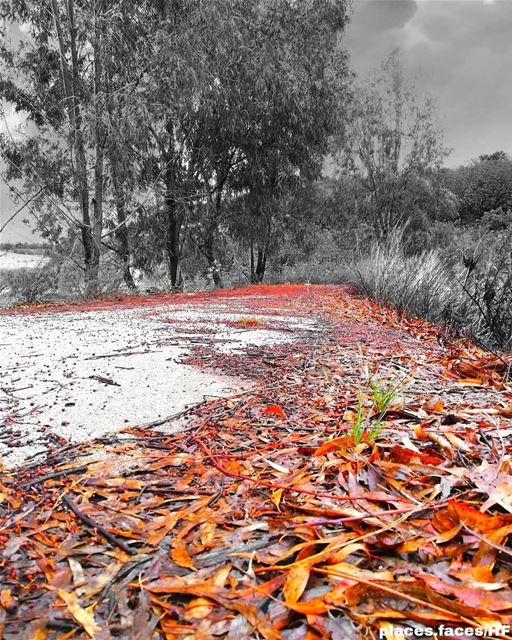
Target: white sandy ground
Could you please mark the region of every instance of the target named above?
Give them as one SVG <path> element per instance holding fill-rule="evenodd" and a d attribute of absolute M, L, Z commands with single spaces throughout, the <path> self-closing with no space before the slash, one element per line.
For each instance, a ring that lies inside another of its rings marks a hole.
<path fill-rule="evenodd" d="M 47 313 L 30 315 L 0 316 L 0 455 L 5 466 L 14 466 L 47 449 L 49 435 L 56 434 L 71 442 L 83 441 L 132 425 L 140 425 L 170 416 L 210 396 L 229 395 L 247 387 L 239 380 L 207 372 L 179 362 L 196 345 L 212 345 L 223 353 L 242 349 L 249 345 L 263 345 L 300 339 L 306 331 L 319 330 L 311 320 L 274 316 L 258 316 L 243 308 L 244 298 L 215 301 L 193 306 L 161 307 L 85 312 Z M 229 328 L 215 320 L 238 320 L 244 317 L 259 318 L 283 330 L 269 331 L 263 329 Z M 204 328 L 215 331 L 213 335 L 200 333 Z M 110 384 L 90 376 L 98 376 L 116 384 Z M 12 439 L 20 441 L 23 446 L 12 446 Z"/>

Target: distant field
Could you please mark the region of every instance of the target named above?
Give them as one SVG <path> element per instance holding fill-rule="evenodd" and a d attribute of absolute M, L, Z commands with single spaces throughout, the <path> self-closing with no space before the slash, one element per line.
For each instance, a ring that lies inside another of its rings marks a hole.
<path fill-rule="evenodd" d="M 36 254 L 32 253 L 18 253 L 10 250 L 8 251 L 0 251 L 0 271 L 9 271 L 21 269 L 30 269 L 39 267 L 46 263 L 49 258 L 41 253 Z"/>

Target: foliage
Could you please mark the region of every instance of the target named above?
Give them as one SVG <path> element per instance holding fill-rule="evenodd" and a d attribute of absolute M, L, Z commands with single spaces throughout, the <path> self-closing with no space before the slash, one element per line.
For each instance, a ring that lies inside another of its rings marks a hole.
<path fill-rule="evenodd" d="M 228 229 L 237 229 L 238 237 L 258 252 L 258 265 L 251 277 L 262 279 L 269 253 L 275 247 L 283 224 L 280 211 L 289 194 L 317 176 L 329 137 L 338 127 L 346 94 L 347 58 L 338 41 L 348 19 L 346 0 L 293 2 L 289 0 L 273 2 L 179 0 L 171 5 L 150 0 L 140 3 L 118 0 L 108 5 L 99 0 L 91 5 L 80 0 L 45 0 L 44 8 L 34 1 L 1 6 L 10 30 L 25 22 L 20 45 L 2 49 L 1 95 L 19 111 L 26 112 L 36 132 L 25 138 L 3 138 L 1 151 L 9 166 L 5 177 L 11 185 L 22 179 L 18 199 L 35 215 L 46 238 L 55 242 L 71 228 L 81 235 L 85 273 L 90 293 L 97 291 L 101 254 L 110 250 L 123 261 L 126 286 L 133 287 L 130 264 L 154 270 L 165 258 L 173 288 L 183 286 L 182 257 L 187 251 L 200 252 L 216 285 L 221 286 L 226 259 L 222 239 Z"/>
<path fill-rule="evenodd" d="M 398 225 L 403 225 L 409 220 L 440 217 L 449 218 L 455 215 L 455 197 L 440 183 L 439 174 L 442 163 L 448 152 L 443 145 L 440 133 L 435 124 L 432 100 L 419 101 L 412 85 L 405 78 L 399 53 L 395 50 L 382 65 L 380 72 L 367 83 L 356 88 L 347 127 L 342 138 L 337 140 L 335 148 L 340 166 L 352 176 L 351 189 L 355 195 L 353 206 L 355 219 L 362 217 L 371 222 L 380 235 L 384 235 Z"/>
<path fill-rule="evenodd" d="M 512 207 L 512 159 L 502 152 L 497 152 L 488 156 L 482 156 L 477 160 L 468 165 L 452 170 L 445 170 L 444 175 L 445 183 L 458 197 L 460 201 L 458 211 L 462 220 L 470 223 L 480 220 L 486 212 L 501 210 L 506 211 Z"/>
<path fill-rule="evenodd" d="M 397 228 L 384 239 L 374 241 L 348 268 L 348 277 L 362 293 L 379 301 L 389 303 L 399 311 L 436 322 L 443 322 L 448 313 L 457 315 L 460 305 L 456 302 L 461 298 L 454 285 L 454 280 L 435 249 L 411 255 L 407 250 L 403 229 Z M 463 268 L 461 263 L 458 275 L 461 284 Z"/>
<path fill-rule="evenodd" d="M 353 283 L 362 294 L 392 306 L 402 313 L 430 320 L 447 328 L 448 332 L 463 333 L 490 349 L 512 350 L 512 267 L 510 245 L 512 239 L 510 223 L 506 224 L 507 216 L 500 213 L 486 216 L 486 226 L 470 230 L 451 225 L 435 229 L 428 244 L 433 247 L 422 252 L 409 252 L 402 229 L 397 229 L 385 239 L 373 241 L 351 262 L 339 271 L 342 280 Z"/>
<path fill-rule="evenodd" d="M 398 396 L 399 390 L 394 384 L 388 383 L 376 380 L 372 378 L 369 382 L 371 400 L 368 402 L 364 393 L 361 392 L 358 396 L 356 411 L 354 415 L 352 425 L 350 429 L 350 444 L 354 445 L 358 445 L 362 443 L 371 443 L 376 439 L 384 427 L 384 420 L 387 412 Z"/>
<path fill-rule="evenodd" d="M 18 303 L 27 304 L 44 301 L 48 299 L 50 295 L 56 293 L 56 281 L 57 271 L 56 264 L 48 263 L 38 268 L 20 269 L 3 272 L 1 276 L 3 290 L 7 290 L 10 298 Z"/>
<path fill-rule="evenodd" d="M 478 326 L 477 337 L 486 344 L 494 346 L 506 351 L 512 351 L 512 255 L 511 251 L 512 231 L 509 226 L 505 231 L 501 231 L 494 240 L 494 246 L 491 251 L 470 258 L 467 263 L 467 273 L 464 283 L 464 292 L 472 303 L 473 311 L 478 320 Z M 485 240 L 489 249 L 489 238 Z"/>

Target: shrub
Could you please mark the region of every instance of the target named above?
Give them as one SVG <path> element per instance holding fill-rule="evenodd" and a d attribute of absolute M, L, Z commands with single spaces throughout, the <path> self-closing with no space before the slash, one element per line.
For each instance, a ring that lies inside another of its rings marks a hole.
<path fill-rule="evenodd" d="M 3 284 L 8 291 L 11 299 L 18 303 L 23 303 L 28 304 L 42 301 L 48 298 L 50 294 L 56 291 L 57 285 L 57 272 L 54 264 L 46 264 L 38 268 L 13 270 L 4 272 L 3 277 Z"/>
<path fill-rule="evenodd" d="M 512 249 L 512 229 L 481 233 L 481 228 L 472 234 L 466 229 L 453 240 L 450 247 L 430 249 L 416 254 L 409 254 L 404 239 L 403 229 L 396 229 L 385 238 L 369 244 L 367 251 L 345 267 L 342 279 L 353 284 L 360 293 L 410 315 L 443 324 L 474 339 L 484 347 L 512 352 Z"/>

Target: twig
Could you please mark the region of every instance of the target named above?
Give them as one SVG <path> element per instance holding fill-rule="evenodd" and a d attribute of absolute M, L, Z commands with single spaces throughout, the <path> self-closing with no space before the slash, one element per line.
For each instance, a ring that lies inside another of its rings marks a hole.
<path fill-rule="evenodd" d="M 88 378 L 96 380 L 106 385 L 116 386 L 120 387 L 121 385 L 113 380 L 99 375 L 92 375 Z"/>
<path fill-rule="evenodd" d="M 333 569 L 326 569 L 314 567 L 313 571 L 329 576 L 334 576 L 354 581 L 363 585 L 368 589 L 372 589 L 379 590 L 395 598 L 401 598 L 421 607 L 425 607 L 442 614 L 456 621 L 461 621 L 474 628 L 478 626 L 474 621 L 455 612 L 422 599 L 410 595 L 399 590 L 400 583 L 394 584 L 393 589 L 376 581 L 366 580 L 356 574 Z M 407 583 L 402 584 L 407 588 Z M 509 636 L 500 636 L 504 638 Z"/>
<path fill-rule="evenodd" d="M 138 552 L 131 548 L 128 544 L 121 540 L 98 523 L 82 512 L 69 496 L 63 495 L 62 500 L 73 513 L 80 520 L 87 526 L 95 530 L 111 543 L 113 545 L 121 549 L 130 555 L 134 555 Z"/>
<path fill-rule="evenodd" d="M 512 549 L 505 546 L 492 541 L 484 536 L 477 533 L 469 527 L 464 523 L 462 521 L 462 527 L 470 534 L 491 547 L 509 556 L 512 556 Z"/>
<path fill-rule="evenodd" d="M 149 349 L 144 351 L 135 351 L 116 353 L 111 353 L 94 356 L 90 356 L 84 359 L 87 360 L 94 360 L 106 358 L 122 357 L 126 356 L 137 355 L 142 355 L 156 353 L 160 352 L 162 350 L 153 350 Z"/>
<path fill-rule="evenodd" d="M 88 469 L 88 465 L 81 465 L 81 466 L 68 469 L 52 473 L 50 473 L 30 481 L 21 485 L 21 488 L 25 489 L 29 489 L 34 486 L 42 483 L 48 480 L 55 479 L 74 473 L 79 473 Z"/>

